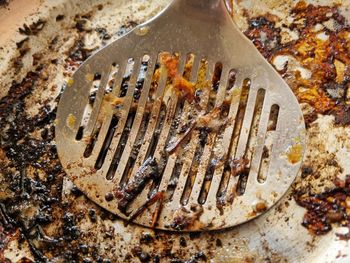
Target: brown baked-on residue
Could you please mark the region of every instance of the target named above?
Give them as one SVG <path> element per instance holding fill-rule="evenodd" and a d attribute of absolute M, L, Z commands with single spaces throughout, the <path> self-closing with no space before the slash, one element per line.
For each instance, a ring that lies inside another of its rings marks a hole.
<path fill-rule="evenodd" d="M 335 180 L 335 188 L 321 194 L 313 195 L 304 194 L 296 192 L 295 194 L 295 198 L 298 204 L 306 208 L 307 210 L 303 220 L 302 225 L 308 228 L 311 233 L 316 235 L 328 233 L 332 228 L 332 223 L 336 223 L 342 226 L 350 228 L 350 175 L 344 180 Z M 346 234 L 338 234 L 339 238 L 348 240 L 350 237 L 350 233 Z"/>
<path fill-rule="evenodd" d="M 291 16 L 294 20 L 288 25 L 282 25 L 282 28 L 296 32 L 299 36 L 298 40 L 284 41 L 282 44 L 282 34 L 281 29 L 275 26 L 275 17 L 269 15 L 262 17 L 256 17 L 249 20 L 249 28 L 245 33 L 253 42 L 264 56 L 272 63 L 277 56 L 282 55 L 287 55 L 294 58 L 300 66 L 310 71 L 312 75 L 307 79 L 302 77 L 299 70 L 287 71 L 288 63 L 285 64 L 285 68 L 280 72 L 297 96 L 300 102 L 307 103 L 313 107 L 315 113 L 334 115 L 338 124 L 350 125 L 350 120 L 347 113 L 349 109 L 350 98 L 350 94 L 347 94 L 350 83 L 349 73 L 350 57 L 350 29 L 345 20 L 336 7 L 331 7 L 308 5 L 301 0 L 291 11 Z M 320 34 L 325 34 L 324 39 Z M 263 34 L 266 38 L 262 37 Z"/>
<path fill-rule="evenodd" d="M 284 68 L 279 72 L 289 85 L 298 98 L 299 102 L 308 104 L 312 110 L 305 115 L 305 119 L 307 127 L 317 119 L 317 114 L 334 116 L 336 125 L 347 127 L 350 123 L 350 28 L 337 6 L 330 7 L 326 6 L 318 6 L 299 1 L 291 11 L 290 16 L 293 21 L 289 24 L 282 24 L 282 28 L 276 26 L 278 18 L 272 15 L 266 15 L 249 19 L 249 28 L 245 33 L 253 42 L 259 50 L 272 65 L 277 56 L 287 56 L 294 59 L 294 63 L 310 72 L 310 78 L 303 77 L 300 71 L 290 69 L 289 61 L 284 64 Z M 318 195 L 311 194 L 306 190 L 301 193 L 296 191 L 295 196 L 297 203 L 307 209 L 302 224 L 309 229 L 311 233 L 319 235 L 329 232 L 332 228 L 332 224 L 350 226 L 350 204 L 349 177 L 343 182 L 338 180 L 334 185 L 334 189 Z M 299 36 L 296 40 L 283 40 L 283 34 L 282 30 L 287 31 L 292 31 Z"/>

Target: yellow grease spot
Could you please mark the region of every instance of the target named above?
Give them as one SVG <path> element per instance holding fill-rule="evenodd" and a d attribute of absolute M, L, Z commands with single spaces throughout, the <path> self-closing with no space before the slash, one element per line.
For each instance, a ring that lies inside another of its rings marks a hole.
<path fill-rule="evenodd" d="M 87 82 L 92 82 L 94 79 L 94 75 L 90 73 L 89 73 L 85 75 L 85 78 Z"/>
<path fill-rule="evenodd" d="M 287 157 L 290 163 L 294 164 L 299 162 L 300 161 L 302 157 L 303 149 L 302 145 L 298 143 L 290 147 L 287 152 Z"/>
<path fill-rule="evenodd" d="M 69 87 L 70 87 L 74 84 L 74 80 L 71 78 L 70 77 L 67 81 L 68 88 Z"/>
<path fill-rule="evenodd" d="M 135 31 L 136 35 L 143 36 L 147 35 L 150 30 L 150 27 L 148 26 L 144 26 L 137 28 Z"/>
<path fill-rule="evenodd" d="M 76 118 L 73 114 L 69 114 L 66 121 L 67 126 L 71 129 L 73 129 L 75 125 L 76 119 Z"/>

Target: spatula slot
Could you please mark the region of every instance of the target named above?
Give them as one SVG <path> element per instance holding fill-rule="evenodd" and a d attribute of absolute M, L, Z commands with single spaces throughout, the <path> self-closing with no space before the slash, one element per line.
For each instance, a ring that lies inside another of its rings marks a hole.
<path fill-rule="evenodd" d="M 150 56 L 148 55 L 144 55 L 141 62 L 141 66 L 139 72 L 139 74 L 137 80 L 133 97 L 134 97 L 134 102 L 137 102 L 140 98 L 147 72 L 148 68 L 148 63 L 150 59 Z"/>
<path fill-rule="evenodd" d="M 234 156 L 236 151 L 240 132 L 242 127 L 246 106 L 250 89 L 250 83 L 251 85 L 250 79 L 246 78 L 243 81 L 240 93 L 239 103 L 237 111 L 235 116 L 233 116 L 235 120 L 233 129 L 232 136 L 229 142 L 230 146 L 229 147 L 229 152 L 226 160 L 224 166 L 224 170 L 222 178 L 217 195 L 218 197 L 223 198 L 225 195 L 226 191 L 231 191 L 235 185 L 233 184 L 229 185 L 230 179 L 237 182 L 237 175 L 233 173 L 234 171 L 231 163 L 235 160 Z"/>
<path fill-rule="evenodd" d="M 239 136 L 241 132 L 242 127 L 247 104 L 248 100 L 248 98 L 251 86 L 251 80 L 247 78 L 247 79 L 244 80 L 242 88 L 241 94 L 238 111 L 236 118 L 236 120 L 233 135 L 233 139 L 231 142 L 231 156 L 235 156 L 236 154 L 238 143 Z"/>
<path fill-rule="evenodd" d="M 97 92 L 100 87 L 101 78 L 101 74 L 99 73 L 94 73 L 96 74 L 91 74 L 85 77 L 91 82 L 91 87 L 89 91 L 89 94 L 88 103 L 85 107 L 81 121 L 77 134 L 75 139 L 79 141 L 80 140 L 82 139 L 84 134 L 84 130 L 90 118 L 91 114 L 94 104 L 96 98 Z"/>
<path fill-rule="evenodd" d="M 131 173 L 135 163 L 138 153 L 139 148 L 142 144 L 147 128 L 147 124 L 149 123 L 150 118 L 150 114 L 151 113 L 147 112 L 143 115 L 142 123 L 141 121 L 140 127 L 133 146 L 129 156 L 128 161 L 125 167 L 120 183 L 121 186 L 126 184 L 129 180 L 132 175 Z"/>
<path fill-rule="evenodd" d="M 135 109 L 131 109 L 131 110 L 128 115 L 125 127 L 123 131 L 117 148 L 115 153 L 114 154 L 109 170 L 108 170 L 106 178 L 109 180 L 113 179 L 115 173 L 117 169 L 120 159 L 121 156 L 126 144 L 132 125 L 135 118 L 135 113 L 136 113 Z"/>
<path fill-rule="evenodd" d="M 266 176 L 268 172 L 268 168 L 270 163 L 271 157 L 272 149 L 274 145 L 274 137 L 276 133 L 276 130 L 280 107 L 276 104 L 273 104 L 271 108 L 269 119 L 268 127 L 265 140 L 263 152 L 260 166 L 258 174 L 258 182 L 263 184 L 266 180 Z"/>
<path fill-rule="evenodd" d="M 238 186 L 236 190 L 238 195 L 243 195 L 246 189 L 246 183 L 247 181 L 250 168 L 250 164 L 254 152 L 254 148 L 256 144 L 257 135 L 259 127 L 260 120 L 265 97 L 265 89 L 259 89 L 257 93 L 256 101 L 253 116 L 252 122 L 250 128 L 250 129 L 247 146 L 243 159 L 247 160 L 247 164 L 245 168 L 241 174 L 237 174 L 238 177 L 239 175 Z"/>
<path fill-rule="evenodd" d="M 127 62 L 127 63 L 125 71 L 121 85 L 120 92 L 118 96 L 119 97 L 124 97 L 126 96 L 129 85 L 130 79 L 134 69 L 134 65 L 135 63 L 134 58 L 129 58 Z"/>
<path fill-rule="evenodd" d="M 116 129 L 119 120 L 118 116 L 114 115 L 113 115 L 103 144 L 98 157 L 96 161 L 95 166 L 96 169 L 100 169 L 101 168 L 103 164 L 109 148 Z"/>
<path fill-rule="evenodd" d="M 94 130 L 92 135 L 88 137 L 84 137 L 85 143 L 86 141 L 86 147 L 83 155 L 85 159 L 86 158 L 90 157 L 96 142 L 101 128 L 101 125 L 98 125 Z"/>
<path fill-rule="evenodd" d="M 235 69 L 231 69 L 229 72 L 228 80 L 227 91 L 229 91 L 233 88 L 236 81 L 236 75 L 237 73 Z"/>

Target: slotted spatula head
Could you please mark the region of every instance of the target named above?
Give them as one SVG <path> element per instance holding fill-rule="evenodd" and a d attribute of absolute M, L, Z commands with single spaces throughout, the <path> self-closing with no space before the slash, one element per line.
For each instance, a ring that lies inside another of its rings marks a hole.
<path fill-rule="evenodd" d="M 59 157 L 68 175 L 80 190 L 100 206 L 125 219 L 145 226 L 178 231 L 194 231 L 226 228 L 251 220 L 271 207 L 285 194 L 298 173 L 304 149 L 305 129 L 303 118 L 298 102 L 288 86 L 237 28 L 233 23 L 222 0 L 174 0 L 160 15 L 95 53 L 77 70 L 62 96 L 58 106 L 56 138 Z"/>

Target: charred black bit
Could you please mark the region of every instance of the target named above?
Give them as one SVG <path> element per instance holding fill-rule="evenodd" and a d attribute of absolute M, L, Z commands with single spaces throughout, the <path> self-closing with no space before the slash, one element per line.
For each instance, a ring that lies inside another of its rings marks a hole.
<path fill-rule="evenodd" d="M 143 233 L 140 239 L 140 243 L 143 244 L 150 244 L 154 242 L 154 237 L 149 233 Z"/>
<path fill-rule="evenodd" d="M 313 173 L 313 171 L 311 167 L 305 166 L 303 167 L 302 168 L 302 175 L 301 173 L 302 178 L 305 178 Z"/>
<path fill-rule="evenodd" d="M 91 222 L 95 223 L 97 219 L 96 215 L 96 211 L 93 209 L 89 209 L 88 213 L 90 218 Z"/>
<path fill-rule="evenodd" d="M 121 36 L 125 34 L 135 27 L 135 26 L 139 25 L 137 23 L 133 21 L 130 21 L 126 24 L 121 26 L 117 32 L 115 33 L 119 36 Z"/>
<path fill-rule="evenodd" d="M 218 247 L 222 247 L 222 242 L 219 238 L 217 239 L 216 240 L 216 246 Z"/>
<path fill-rule="evenodd" d="M 109 40 L 111 37 L 112 36 L 108 33 L 106 28 L 96 28 L 95 30 L 99 35 L 102 40 Z"/>
<path fill-rule="evenodd" d="M 334 223 L 338 225 L 350 228 L 349 212 L 350 211 L 348 206 L 350 202 L 350 176 L 347 176 L 345 180 L 335 180 L 335 189 L 316 195 L 311 195 L 296 192 L 294 197 L 298 204 L 307 209 L 306 213 L 303 220 L 302 225 L 306 227 L 312 234 L 319 235 L 327 233 L 331 230 Z M 346 235 L 340 235 L 341 238 L 347 239 L 350 237 Z"/>
<path fill-rule="evenodd" d="M 4 7 L 8 6 L 8 5 L 10 1 L 11 0 L 0 0 L 0 7 Z"/>
<path fill-rule="evenodd" d="M 269 19 L 265 16 L 261 16 L 250 19 L 249 24 L 249 28 L 246 32 L 247 37 L 251 39 L 255 45 L 259 50 L 266 58 L 270 58 L 271 56 L 277 49 L 281 44 L 280 29 L 275 26 L 275 22 Z"/>
<path fill-rule="evenodd" d="M 181 247 L 186 247 L 187 245 L 186 239 L 184 237 L 180 237 L 180 238 L 179 242 Z"/>
<path fill-rule="evenodd" d="M 47 22 L 40 19 L 39 20 L 28 26 L 27 24 L 23 24 L 23 28 L 19 28 L 19 32 L 24 35 L 37 35 L 44 27 L 46 23 Z"/>
<path fill-rule="evenodd" d="M 79 17 L 79 16 L 75 18 L 75 22 L 76 22 L 75 26 L 78 31 L 80 32 L 84 32 L 84 31 L 88 32 L 92 30 L 89 26 L 89 22 L 88 18 L 83 17 L 85 16 Z"/>
<path fill-rule="evenodd" d="M 24 39 L 16 43 L 17 48 L 20 49 L 26 44 L 28 43 L 29 37 L 25 37 Z M 21 49 L 20 52 L 21 53 L 22 53 Z"/>
<path fill-rule="evenodd" d="M 126 186 L 121 187 L 116 190 L 115 195 L 118 200 L 118 206 L 119 210 L 125 213 L 128 205 L 143 189 L 149 180 L 158 180 L 160 175 L 158 169 L 158 165 L 155 159 L 151 157 L 145 161 L 132 179 L 128 182 Z"/>
<path fill-rule="evenodd" d="M 156 263 L 160 263 L 160 257 L 157 255 L 156 254 L 153 258 L 153 261 L 151 262 Z"/>
<path fill-rule="evenodd" d="M 60 14 L 56 16 L 56 20 L 57 22 L 61 21 L 66 17 L 62 14 Z"/>
<path fill-rule="evenodd" d="M 195 225 L 195 224 L 199 224 L 200 227 L 200 224 L 199 219 L 202 214 L 203 210 L 202 206 L 198 205 L 192 205 L 189 210 L 184 207 L 179 208 L 174 214 L 173 217 L 173 221 L 170 227 L 176 230 L 180 230 L 189 229 Z"/>
<path fill-rule="evenodd" d="M 80 234 L 77 226 L 76 225 L 76 221 L 74 215 L 69 213 L 65 213 L 63 217 L 63 231 L 64 239 L 68 241 L 76 240 L 78 239 Z"/>
<path fill-rule="evenodd" d="M 69 55 L 69 57 L 66 61 L 68 66 L 70 64 L 74 65 L 74 63 L 78 63 L 78 65 L 84 61 L 90 56 L 93 51 L 94 50 L 92 50 L 85 48 L 85 43 L 84 45 L 83 39 L 78 39 L 75 46 L 71 51 Z"/>
<path fill-rule="evenodd" d="M 71 192 L 74 196 L 78 197 L 82 195 L 83 194 L 80 190 L 76 185 L 73 185 L 72 189 L 71 187 Z"/>
<path fill-rule="evenodd" d="M 132 249 L 132 253 L 133 255 L 138 257 L 141 262 L 150 262 L 151 258 L 150 253 L 149 255 L 146 251 L 145 253 L 140 246 L 137 246 Z"/>

